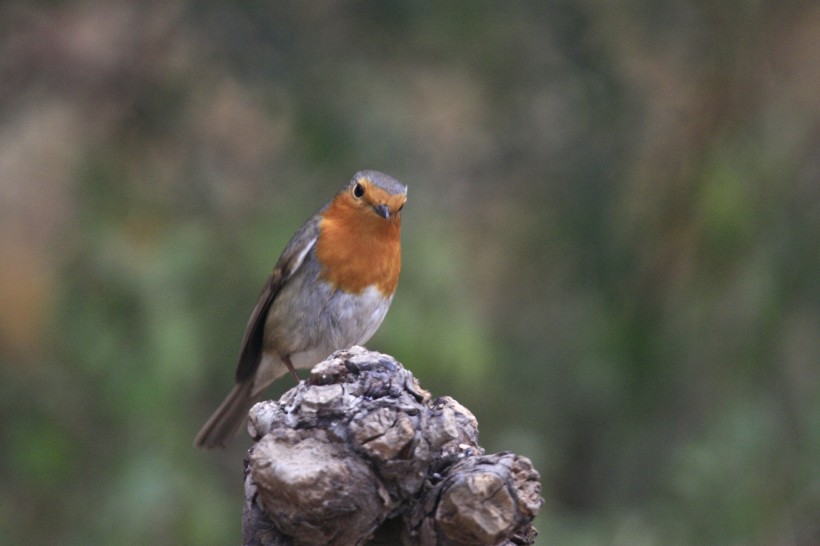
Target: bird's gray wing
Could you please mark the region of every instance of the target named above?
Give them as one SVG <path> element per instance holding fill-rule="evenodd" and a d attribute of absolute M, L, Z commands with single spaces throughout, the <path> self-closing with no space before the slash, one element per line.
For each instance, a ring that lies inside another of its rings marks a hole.
<path fill-rule="evenodd" d="M 240 354 L 235 376 L 237 383 L 242 382 L 254 376 L 260 361 L 263 349 L 264 333 L 264 328 L 268 312 L 277 295 L 292 276 L 302 265 L 306 257 L 316 243 L 318 234 L 319 214 L 310 220 L 295 234 L 286 247 L 267 280 L 247 324 L 241 346 Z"/>

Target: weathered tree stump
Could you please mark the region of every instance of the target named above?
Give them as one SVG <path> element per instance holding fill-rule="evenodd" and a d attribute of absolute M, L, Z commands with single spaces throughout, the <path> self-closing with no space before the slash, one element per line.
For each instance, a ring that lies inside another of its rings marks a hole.
<path fill-rule="evenodd" d="M 531 522 L 541 505 L 539 476 L 527 458 L 508 453 L 485 455 L 477 442 L 477 422 L 472 413 L 448 396 L 432 400 L 429 393 L 421 388 L 413 375 L 390 356 L 355 347 L 337 352 L 311 370 L 310 378 L 284 394 L 280 400 L 258 403 L 250 412 L 249 430 L 255 441 L 246 461 L 246 498 L 243 520 L 243 543 L 248 546 L 341 545 L 532 545 L 536 534 Z"/>

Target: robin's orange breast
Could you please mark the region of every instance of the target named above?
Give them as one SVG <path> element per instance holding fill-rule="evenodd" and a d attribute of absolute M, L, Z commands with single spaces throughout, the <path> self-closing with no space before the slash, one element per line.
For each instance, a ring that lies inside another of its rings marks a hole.
<path fill-rule="evenodd" d="M 395 215 L 388 219 L 377 216 L 370 207 L 361 208 L 345 194 L 340 194 L 325 210 L 319 226 L 319 234 L 316 250 L 316 256 L 322 267 L 321 278 L 330 283 L 337 289 L 356 294 L 360 293 L 369 286 L 375 286 L 383 296 L 389 297 L 396 291 L 401 267 L 400 216 Z"/>

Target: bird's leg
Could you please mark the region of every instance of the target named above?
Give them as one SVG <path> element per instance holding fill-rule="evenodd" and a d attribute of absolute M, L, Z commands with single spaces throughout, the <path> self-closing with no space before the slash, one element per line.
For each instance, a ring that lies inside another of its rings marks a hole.
<path fill-rule="evenodd" d="M 286 365 L 291 374 L 294 378 L 297 383 L 301 381 L 290 359 L 290 355 L 285 355 L 281 357 L 283 361 Z"/>

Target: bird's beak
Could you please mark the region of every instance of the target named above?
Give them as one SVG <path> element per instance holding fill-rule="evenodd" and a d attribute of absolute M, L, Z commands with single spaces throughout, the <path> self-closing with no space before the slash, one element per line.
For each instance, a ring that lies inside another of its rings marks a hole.
<path fill-rule="evenodd" d="M 385 219 L 388 219 L 390 215 L 390 211 L 387 205 L 385 204 L 379 204 L 374 207 L 374 209 L 376 213 L 377 214 Z"/>

